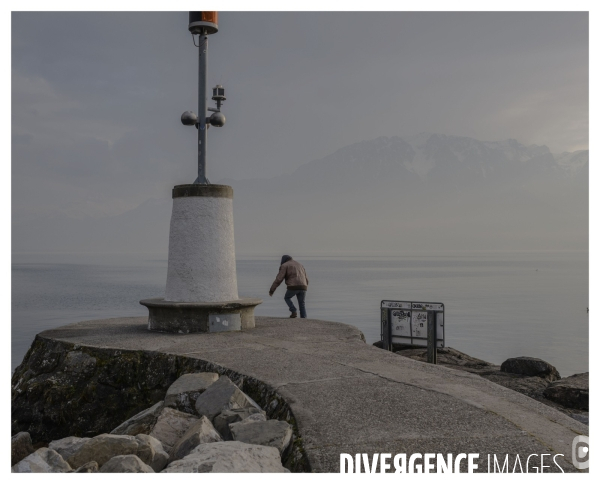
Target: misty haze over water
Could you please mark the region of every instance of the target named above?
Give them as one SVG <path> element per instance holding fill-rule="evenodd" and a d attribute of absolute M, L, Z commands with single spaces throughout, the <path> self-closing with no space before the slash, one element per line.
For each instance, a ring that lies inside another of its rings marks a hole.
<path fill-rule="evenodd" d="M 379 339 L 379 300 L 386 299 L 441 301 L 447 308 L 447 345 L 496 364 L 515 356 L 538 356 L 555 365 L 564 376 L 588 370 L 588 150 L 554 155 L 545 146 L 525 146 L 514 140 L 491 142 L 427 133 L 412 138 L 383 137 L 346 146 L 325 158 L 301 166 L 294 173 L 269 179 L 221 180 L 234 186 L 234 216 L 240 295 L 264 298 L 256 314 L 288 316 L 280 293 L 271 300 L 266 293 L 284 252 L 298 257 L 308 269 L 311 285 L 307 301 L 310 317 L 345 322 L 360 327 L 370 344 Z M 13 219 L 13 246 L 21 252 L 13 255 L 13 368 L 19 363 L 37 331 L 85 319 L 147 315 L 137 301 L 164 293 L 171 202 L 169 188 L 162 199 L 148 200 L 135 209 L 109 217 L 41 217 L 35 221 Z M 50 251 L 56 255 L 35 256 Z"/>
<path fill-rule="evenodd" d="M 259 255 L 264 256 L 289 252 L 324 255 L 394 255 L 411 251 L 518 250 L 588 250 L 588 214 L 589 150 L 553 155 L 546 146 L 526 146 L 514 140 L 487 142 L 471 138 L 425 133 L 412 137 L 382 137 L 349 145 L 322 159 L 303 164 L 293 173 L 272 178 L 242 180 L 224 179 L 210 181 L 231 185 L 234 190 L 234 214 L 237 256 Z M 112 252 L 116 253 L 167 252 L 171 206 L 171 186 L 165 184 L 162 198 L 149 199 L 134 209 L 107 217 L 74 215 L 60 212 L 13 219 L 13 243 L 20 252 Z"/>
<path fill-rule="evenodd" d="M 446 305 L 446 344 L 473 356 L 498 364 L 511 356 L 537 356 L 555 365 L 563 377 L 588 370 L 588 257 L 586 252 L 524 253 L 501 253 L 410 255 L 399 257 L 297 257 L 305 266 L 311 282 L 307 296 L 308 317 L 343 322 L 357 326 L 364 333 L 368 344 L 380 339 L 379 304 L 382 299 L 442 302 Z M 118 256 L 27 255 L 13 257 L 12 282 L 12 370 L 18 365 L 37 333 L 45 329 L 83 320 L 133 316 L 147 317 L 147 309 L 137 304 L 140 299 L 164 296 L 167 260 Z M 237 260 L 239 295 L 263 298 L 256 315 L 287 317 L 289 313 L 283 299 L 283 291 L 280 287 L 272 298 L 268 298 L 268 289 L 278 270 L 279 257 Z M 291 324 L 302 324 L 301 318 Z"/>

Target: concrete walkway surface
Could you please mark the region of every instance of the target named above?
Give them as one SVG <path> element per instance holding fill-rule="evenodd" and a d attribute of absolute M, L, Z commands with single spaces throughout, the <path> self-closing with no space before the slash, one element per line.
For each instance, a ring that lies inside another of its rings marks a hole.
<path fill-rule="evenodd" d="M 365 343 L 361 331 L 347 324 L 309 319 L 292 319 L 256 317 L 256 329 L 242 332 L 180 335 L 147 331 L 147 318 L 123 318 L 82 322 L 43 332 L 40 336 L 87 346 L 121 349 L 154 351 L 185 356 L 211 362 L 259 380 L 277 390 L 293 411 L 307 457 L 314 472 L 340 472 L 340 454 L 406 453 L 479 454 L 479 471 L 488 472 L 488 454 L 502 462 L 508 453 L 511 470 L 518 454 L 524 468 L 527 457 L 532 454 L 564 454 L 555 461 L 567 472 L 576 470 L 571 463 L 571 445 L 574 437 L 588 434 L 588 427 L 556 410 L 521 394 L 469 373 L 415 361 Z M 550 457 L 545 456 L 545 472 L 561 472 Z M 535 456 L 530 462 L 530 473 L 540 464 Z"/>

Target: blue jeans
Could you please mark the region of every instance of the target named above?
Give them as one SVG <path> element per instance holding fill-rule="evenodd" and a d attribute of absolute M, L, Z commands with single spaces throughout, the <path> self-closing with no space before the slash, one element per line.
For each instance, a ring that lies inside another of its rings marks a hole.
<path fill-rule="evenodd" d="M 306 291 L 302 290 L 290 290 L 288 289 L 285 294 L 284 299 L 288 306 L 291 312 L 296 312 L 296 308 L 293 303 L 292 299 L 295 295 L 297 298 L 300 310 L 300 317 L 305 318 L 307 317 L 305 305 L 305 299 Z"/>

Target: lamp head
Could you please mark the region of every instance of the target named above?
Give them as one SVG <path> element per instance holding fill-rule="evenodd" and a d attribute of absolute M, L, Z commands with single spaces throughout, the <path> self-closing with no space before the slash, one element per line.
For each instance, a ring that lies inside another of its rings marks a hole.
<path fill-rule="evenodd" d="M 198 117 L 194 112 L 190 111 L 185 111 L 181 116 L 181 121 L 183 125 L 190 126 L 194 126 L 199 123 L 198 122 Z"/>
<path fill-rule="evenodd" d="M 218 30 L 218 12 L 214 11 L 205 11 L 201 12 L 189 12 L 189 23 L 188 28 L 191 33 L 200 35 L 205 34 L 207 35 L 216 33 Z"/>
<path fill-rule="evenodd" d="M 209 121 L 211 125 L 216 127 L 220 127 L 224 126 L 226 119 L 224 115 L 220 112 L 215 112 L 210 116 Z"/>

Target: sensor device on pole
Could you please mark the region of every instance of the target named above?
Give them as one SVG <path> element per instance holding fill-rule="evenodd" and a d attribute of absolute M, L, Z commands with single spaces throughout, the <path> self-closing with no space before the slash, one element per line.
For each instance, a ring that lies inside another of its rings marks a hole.
<path fill-rule="evenodd" d="M 194 40 L 194 44 L 198 49 L 198 114 L 188 111 L 184 112 L 180 119 L 185 126 L 195 126 L 198 131 L 197 151 L 198 165 L 198 175 L 193 184 L 210 185 L 206 171 L 207 139 L 207 131 L 210 126 L 221 127 L 225 125 L 225 117 L 220 111 L 221 105 L 226 98 L 223 86 L 217 85 L 213 90 L 212 99 L 216 101 L 217 108 L 207 108 L 206 101 L 207 57 L 208 51 L 208 35 L 218 32 L 218 13 L 214 11 L 206 11 L 202 12 L 189 12 L 189 20 L 188 29 L 193 36 L 198 35 L 198 44 Z M 215 113 L 207 117 L 207 111 Z"/>

